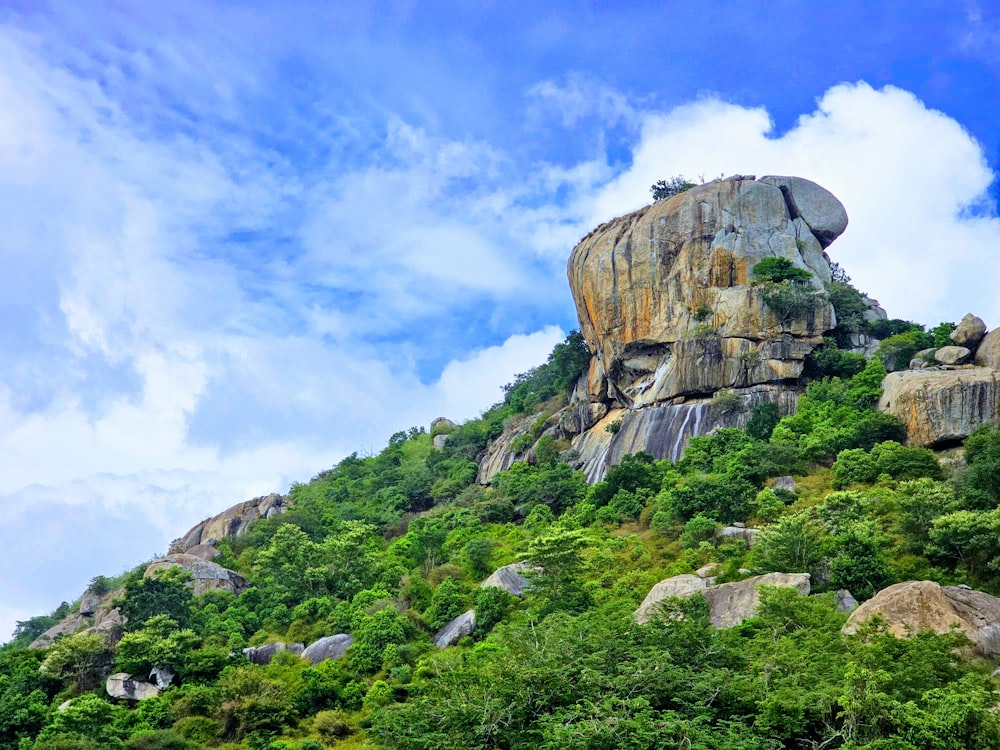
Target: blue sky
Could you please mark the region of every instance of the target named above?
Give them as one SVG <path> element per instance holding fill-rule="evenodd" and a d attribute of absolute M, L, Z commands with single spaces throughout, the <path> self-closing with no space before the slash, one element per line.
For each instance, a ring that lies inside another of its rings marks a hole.
<path fill-rule="evenodd" d="M 1000 326 L 1000 226 L 996 177 L 1000 160 L 1000 14 L 995 3 L 932 2 L 494 3 L 32 2 L 0 6 L 0 385 L 0 567 L 0 633 L 77 595 L 95 574 L 115 574 L 158 552 L 195 522 L 233 503 L 307 479 L 353 451 L 376 452 L 391 433 L 439 416 L 471 418 L 500 397 L 499 385 L 536 363 L 576 324 L 564 268 L 571 246 L 597 223 L 646 203 L 651 182 L 678 174 L 709 179 L 725 174 L 800 174 L 827 186 L 845 202 L 852 224 L 830 254 L 893 315 L 932 324 L 972 311 Z"/>

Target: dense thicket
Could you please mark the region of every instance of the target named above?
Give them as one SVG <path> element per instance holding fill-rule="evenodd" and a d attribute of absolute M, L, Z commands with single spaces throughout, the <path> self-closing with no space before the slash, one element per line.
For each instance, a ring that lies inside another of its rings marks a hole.
<path fill-rule="evenodd" d="M 967 440 L 965 468 L 945 474 L 933 452 L 903 446 L 901 425 L 874 409 L 885 367 L 879 358 L 810 383 L 794 416 L 781 418 L 769 405 L 755 408 L 746 431 L 728 429 L 693 439 L 677 464 L 640 454 L 627 457 L 593 487 L 565 461 L 564 447 L 547 437 L 534 444 L 533 463 L 519 462 L 484 487 L 476 484 L 476 456 L 508 419 L 522 419 L 539 433 L 586 365 L 588 355 L 579 334 L 572 334 L 541 367 L 519 376 L 483 418 L 452 428 L 442 449 L 421 428 L 397 433 L 377 456 L 354 455 L 289 491 L 292 509 L 220 544 L 221 563 L 242 573 L 253 586 L 239 597 L 217 592 L 194 598 L 180 573 L 144 578 L 141 570 L 98 587 L 117 590 L 126 630 L 117 645 L 93 634 L 66 635 L 45 652 L 24 646 L 66 610 L 20 624 L 18 639 L 0 650 L 0 750 L 211 747 L 288 750 L 334 747 L 457 748 L 892 748 L 991 748 L 1000 746 L 990 666 L 957 658 L 958 636 L 924 636 L 901 641 L 874 627 L 857 636 L 845 637 L 828 591 L 845 587 L 863 599 L 889 583 L 914 578 L 962 583 L 1000 594 L 1000 429 L 985 428 Z M 781 589 L 766 593 L 760 615 L 731 630 L 712 628 L 700 597 L 670 603 L 649 625 L 636 625 L 630 614 L 654 582 L 716 562 L 721 582 L 768 571 L 810 571 L 817 596 L 802 598 Z M 344 659 L 315 666 L 286 653 L 265 666 L 250 665 L 241 649 L 274 640 L 307 642 L 338 632 L 356 638 Z M 111 702 L 103 692 L 103 675 L 122 670 L 143 678 L 154 666 L 176 672 L 178 685 L 136 705 Z M 533 588 L 522 598 L 477 586 L 496 567 L 523 559 L 535 565 Z M 434 631 L 467 609 L 476 609 L 477 630 L 454 647 L 440 651 L 430 642 Z M 753 550 L 716 532 L 734 521 L 762 528 Z M 770 488 L 772 476 L 796 475 L 796 491 Z"/>

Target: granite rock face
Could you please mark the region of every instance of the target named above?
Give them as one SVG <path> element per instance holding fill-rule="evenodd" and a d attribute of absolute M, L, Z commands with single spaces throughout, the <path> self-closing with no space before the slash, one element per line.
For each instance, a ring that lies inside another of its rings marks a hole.
<path fill-rule="evenodd" d="M 901 638 L 921 632 L 948 633 L 954 626 L 967 636 L 977 651 L 989 657 L 1000 656 L 1000 599 L 979 591 L 957 586 L 943 586 L 931 581 L 909 581 L 887 587 L 853 611 L 844 627 L 844 633 L 854 634 L 862 624 L 877 616 L 884 620 L 889 632 Z"/>
<path fill-rule="evenodd" d="M 185 553 L 197 545 L 212 545 L 227 537 L 238 536 L 245 532 L 251 523 L 261 518 L 270 518 L 286 511 L 288 503 L 287 498 L 277 494 L 271 494 L 237 504 L 217 515 L 201 522 L 193 527 L 183 536 L 171 543 L 169 553 Z"/>
<path fill-rule="evenodd" d="M 138 701 L 158 696 L 162 693 L 157 686 L 147 682 L 136 680 L 128 673 L 116 673 L 109 676 L 106 681 L 106 692 L 110 697 L 123 700 Z"/>
<path fill-rule="evenodd" d="M 878 408 L 899 418 L 905 424 L 908 444 L 928 447 L 944 445 L 963 439 L 975 430 L 1000 416 L 1000 371 L 984 367 L 963 367 L 949 370 L 920 369 L 889 373 L 882 383 L 883 392 Z"/>
<path fill-rule="evenodd" d="M 503 589 L 513 596 L 522 596 L 526 590 L 531 587 L 532 582 L 520 573 L 531 569 L 531 565 L 527 563 L 513 563 L 497 569 L 480 584 L 480 588 L 494 587 Z"/>
<path fill-rule="evenodd" d="M 996 328 L 985 335 L 979 344 L 976 352 L 975 365 L 1000 370 L 1000 328 Z"/>
<path fill-rule="evenodd" d="M 950 335 L 950 339 L 958 346 L 975 350 L 980 343 L 986 333 L 987 328 L 985 322 L 980 318 L 970 313 L 965 315 L 955 329 Z"/>
<path fill-rule="evenodd" d="M 278 653 L 288 652 L 297 655 L 302 655 L 304 648 L 304 644 L 300 643 L 287 643 L 276 641 L 257 647 L 249 647 L 243 649 L 243 653 L 247 660 L 254 664 L 261 665 L 268 665 Z"/>
<path fill-rule="evenodd" d="M 821 187 L 801 178 L 774 177 L 758 180 L 740 177 L 705 184 L 602 225 L 577 245 L 569 258 L 568 275 L 583 334 L 596 359 L 589 377 L 589 400 L 600 401 L 604 388 L 620 406 L 637 407 L 660 403 L 677 396 L 704 396 L 720 389 L 792 380 L 800 376 L 805 358 L 835 324 L 832 307 L 820 297 L 808 311 L 782 316 L 765 302 L 765 288 L 752 284 L 753 265 L 766 258 L 781 257 L 811 275 L 809 287 L 818 293 L 831 278 L 830 265 L 822 250 L 847 226 L 846 212 L 836 198 Z"/>

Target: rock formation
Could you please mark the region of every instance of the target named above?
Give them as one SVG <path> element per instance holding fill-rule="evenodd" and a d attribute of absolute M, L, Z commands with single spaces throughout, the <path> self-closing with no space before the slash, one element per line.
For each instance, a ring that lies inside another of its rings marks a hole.
<path fill-rule="evenodd" d="M 112 603 L 124 593 L 122 588 L 98 595 L 88 588 L 81 597 L 80 608 L 37 637 L 28 648 L 48 648 L 60 635 L 67 635 L 82 631 L 94 632 L 102 635 L 112 642 L 118 642 L 122 633 L 123 619 L 119 610 Z"/>
<path fill-rule="evenodd" d="M 931 581 L 909 581 L 887 587 L 859 607 L 852 613 L 844 627 L 844 633 L 855 634 L 860 626 L 877 616 L 885 622 L 889 632 L 900 638 L 921 632 L 948 633 L 953 627 L 965 634 L 979 653 L 992 657 L 1000 656 L 1000 598 L 964 587 L 956 586 L 943 586 Z"/>
<path fill-rule="evenodd" d="M 675 576 L 659 582 L 649 592 L 634 614 L 638 623 L 647 623 L 662 601 L 669 597 L 685 598 L 700 592 L 709 604 L 709 619 L 714 626 L 722 628 L 732 627 L 753 616 L 759 603 L 759 586 L 793 587 L 802 595 L 808 595 L 810 590 L 810 575 L 805 573 L 769 573 L 732 583 L 714 584 L 711 579 L 689 574 Z"/>
<path fill-rule="evenodd" d="M 341 659 L 349 646 L 353 645 L 354 639 L 348 634 L 342 633 L 324 637 L 311 644 L 302 651 L 302 656 L 314 666 L 324 661 Z"/>
<path fill-rule="evenodd" d="M 276 494 L 271 494 L 237 504 L 217 515 L 201 522 L 193 527 L 183 536 L 170 544 L 169 553 L 186 553 L 197 545 L 212 545 L 227 537 L 238 536 L 246 531 L 250 524 L 261 518 L 270 518 L 286 511 L 288 502 L 286 497 Z"/>
<path fill-rule="evenodd" d="M 512 595 L 520 597 L 532 584 L 530 580 L 520 574 L 532 568 L 529 563 L 513 563 L 497 569 L 480 584 L 480 588 L 495 587 L 500 588 Z"/>
<path fill-rule="evenodd" d="M 305 649 L 304 644 L 300 643 L 287 643 L 276 641 L 257 647 L 252 647 L 244 648 L 242 651 L 247 660 L 254 664 L 261 665 L 268 665 L 278 653 L 288 652 L 295 655 L 301 655 Z"/>
<path fill-rule="evenodd" d="M 445 648 L 456 644 L 461 638 L 471 635 L 475 629 L 475 610 L 471 609 L 456 617 L 442 628 L 434 637 L 433 642 L 439 648 Z"/>
<path fill-rule="evenodd" d="M 147 568 L 144 574 L 147 578 L 152 576 L 158 571 L 178 566 L 192 574 L 191 585 L 194 593 L 197 597 L 208 591 L 221 590 L 230 592 L 238 596 L 250 587 L 248 581 L 238 574 L 213 562 L 187 554 L 170 554 L 163 558 L 153 561 Z"/>
<path fill-rule="evenodd" d="M 128 673 L 115 673 L 108 677 L 106 683 L 106 692 L 110 697 L 123 700 L 138 701 L 153 697 L 158 697 L 162 691 L 154 685 L 147 682 L 136 680 Z"/>

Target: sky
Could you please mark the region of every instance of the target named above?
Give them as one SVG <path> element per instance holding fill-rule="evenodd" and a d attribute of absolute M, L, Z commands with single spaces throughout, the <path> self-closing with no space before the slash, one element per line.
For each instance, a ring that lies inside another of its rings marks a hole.
<path fill-rule="evenodd" d="M 598 223 L 648 203 L 651 183 L 681 174 L 696 182 L 732 174 L 795 174 L 828 187 L 846 205 L 851 226 L 829 251 L 859 286 L 895 316 L 931 325 L 972 312 L 1000 326 L 1000 186 L 1000 7 L 994 2 L 628 2 L 129 2 L 5 0 L 0 15 L 0 641 L 22 620 L 77 598 L 93 576 L 117 574 L 157 555 L 196 522 L 243 500 L 305 481 L 350 453 L 374 454 L 394 432 L 444 417 L 472 419 L 501 397 L 500 386 L 541 361 L 577 323 L 564 268 L 573 245 Z"/>

